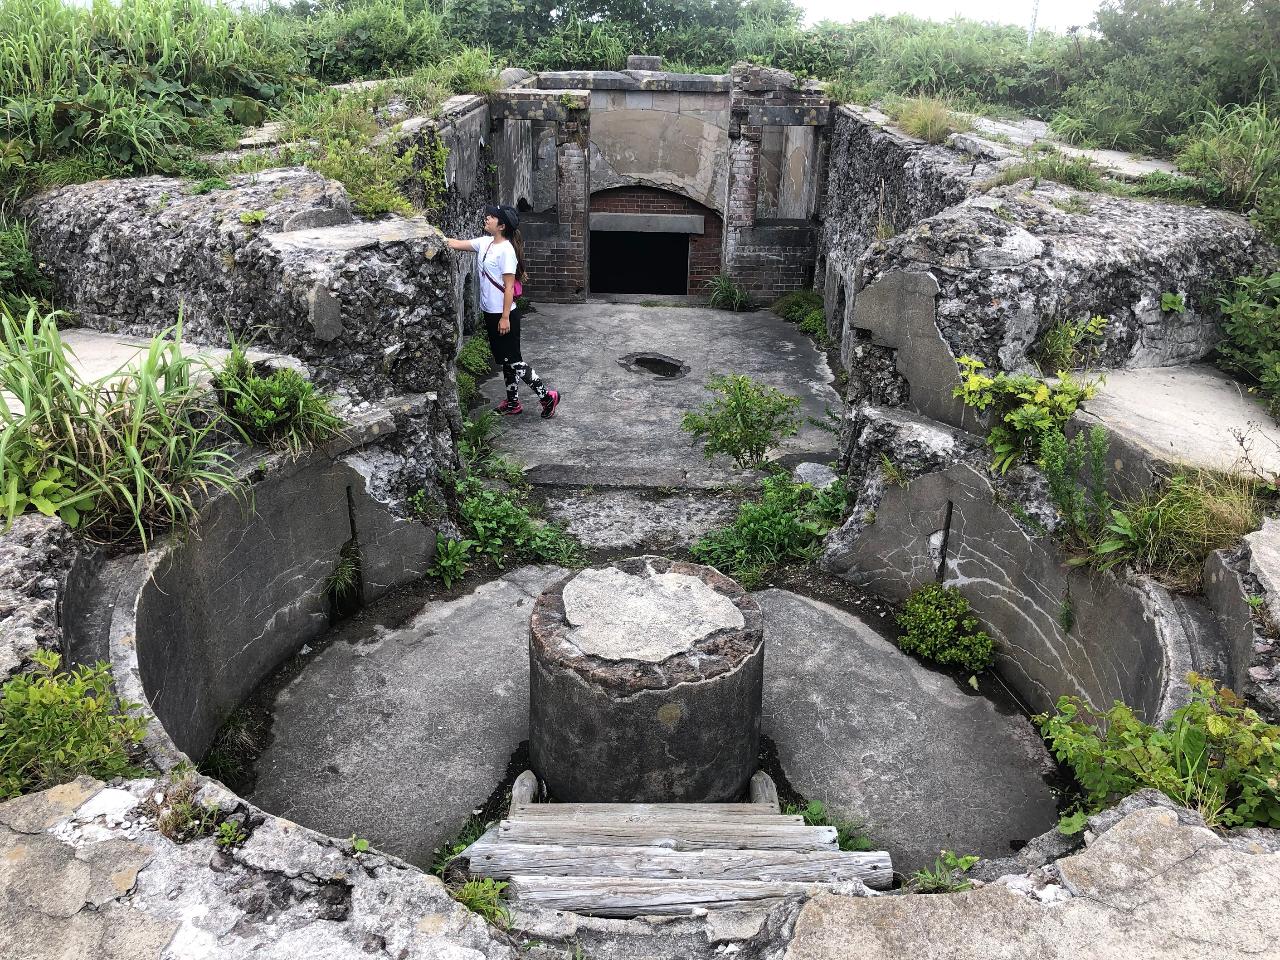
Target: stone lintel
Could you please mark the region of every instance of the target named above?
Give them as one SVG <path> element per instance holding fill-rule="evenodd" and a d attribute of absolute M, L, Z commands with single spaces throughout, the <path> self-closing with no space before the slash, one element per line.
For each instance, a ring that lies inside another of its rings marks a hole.
<path fill-rule="evenodd" d="M 515 88 L 498 91 L 490 99 L 493 119 L 519 120 L 566 121 L 572 111 L 590 109 L 590 94 L 582 89 L 542 89 Z"/>
<path fill-rule="evenodd" d="M 704 233 L 704 216 L 698 215 L 610 213 L 600 212 L 590 214 L 590 229 L 594 231 L 667 233 L 700 235 Z"/>
<path fill-rule="evenodd" d="M 739 110 L 735 109 L 735 119 L 740 119 L 741 123 L 752 126 L 823 126 L 828 123 L 830 108 L 825 104 L 813 105 L 748 106 Z"/>
<path fill-rule="evenodd" d="M 428 242 L 435 250 L 428 255 L 433 257 L 443 245 L 443 234 L 435 227 L 421 217 L 417 218 L 343 224 L 313 229 L 306 229 L 267 235 L 266 240 L 278 250 L 349 251 L 385 245 L 392 243 L 418 240 Z"/>

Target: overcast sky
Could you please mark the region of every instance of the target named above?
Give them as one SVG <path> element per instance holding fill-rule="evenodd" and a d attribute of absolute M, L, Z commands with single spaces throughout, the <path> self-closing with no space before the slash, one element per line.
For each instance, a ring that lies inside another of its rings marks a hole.
<path fill-rule="evenodd" d="M 797 0 L 808 12 L 808 22 L 812 23 L 824 19 L 843 21 L 866 18 L 878 14 L 908 13 L 926 19 L 944 21 L 958 15 L 971 19 L 1011 24 L 1027 27 L 1034 0 Z M 1037 20 L 1038 27 L 1061 32 L 1072 26 L 1088 26 L 1098 5 L 1097 0 L 1041 0 Z"/>

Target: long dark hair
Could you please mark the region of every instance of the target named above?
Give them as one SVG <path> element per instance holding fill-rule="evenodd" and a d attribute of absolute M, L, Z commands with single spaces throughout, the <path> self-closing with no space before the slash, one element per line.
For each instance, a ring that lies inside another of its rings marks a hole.
<path fill-rule="evenodd" d="M 525 269 L 523 237 L 518 227 L 508 235 L 508 226 L 500 220 L 499 224 L 503 237 L 511 242 L 517 257 L 517 267 L 515 276 L 522 284 L 527 281 L 527 275 Z"/>

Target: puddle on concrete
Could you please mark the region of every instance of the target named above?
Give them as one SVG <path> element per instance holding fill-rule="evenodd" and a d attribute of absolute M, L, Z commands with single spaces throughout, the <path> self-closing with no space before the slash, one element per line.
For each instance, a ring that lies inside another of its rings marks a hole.
<path fill-rule="evenodd" d="M 689 373 L 690 367 L 677 358 L 658 353 L 641 352 L 628 354 L 618 359 L 618 363 L 632 372 L 648 374 L 660 380 L 670 380 L 682 378 Z"/>

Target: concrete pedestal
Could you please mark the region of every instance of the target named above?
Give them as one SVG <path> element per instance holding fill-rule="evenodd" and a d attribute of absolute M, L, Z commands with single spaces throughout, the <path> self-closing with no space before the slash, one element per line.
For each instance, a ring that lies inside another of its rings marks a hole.
<path fill-rule="evenodd" d="M 583 571 L 545 591 L 534 606 L 530 645 L 530 743 L 532 767 L 556 799 L 568 802 L 723 802 L 741 799 L 752 774 L 757 770 L 763 670 L 763 621 L 758 605 L 735 582 L 708 567 L 657 557 L 638 557 Z"/>

